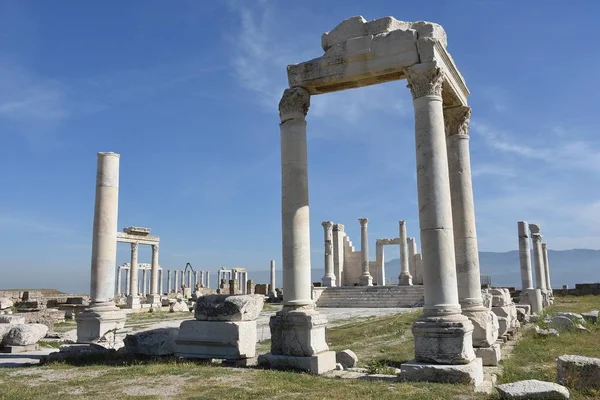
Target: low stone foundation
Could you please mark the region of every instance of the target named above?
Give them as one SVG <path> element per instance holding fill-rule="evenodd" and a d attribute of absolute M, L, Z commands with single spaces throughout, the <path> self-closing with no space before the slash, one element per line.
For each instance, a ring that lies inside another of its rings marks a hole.
<path fill-rule="evenodd" d="M 430 364 L 413 361 L 408 362 L 401 365 L 401 377 L 403 381 L 420 382 L 454 383 L 469 384 L 478 387 L 483 381 L 483 372 L 482 359 L 476 358 L 468 364 L 456 365 Z"/>

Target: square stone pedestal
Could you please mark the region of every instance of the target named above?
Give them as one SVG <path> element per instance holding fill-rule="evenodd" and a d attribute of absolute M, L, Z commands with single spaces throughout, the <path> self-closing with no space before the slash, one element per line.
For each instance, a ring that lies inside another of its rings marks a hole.
<path fill-rule="evenodd" d="M 359 282 L 360 286 L 373 286 L 373 280 L 372 276 L 368 275 L 370 276 L 361 275 L 359 278 Z"/>
<path fill-rule="evenodd" d="M 531 312 L 534 314 L 541 315 L 544 309 L 543 300 L 541 289 L 527 289 L 527 296 L 528 302 L 531 306 Z"/>
<path fill-rule="evenodd" d="M 178 336 L 175 342 L 176 344 L 175 354 L 180 357 L 205 359 L 212 358 L 230 360 L 238 360 L 256 357 L 256 350 L 257 334 L 256 321 L 206 321 L 188 320 L 181 323 Z"/>
<path fill-rule="evenodd" d="M 146 296 L 146 303 L 151 305 L 152 310 L 153 309 L 159 308 L 162 306 L 161 297 L 159 294 L 149 294 L 147 295 Z"/>
<path fill-rule="evenodd" d="M 430 364 L 413 361 L 408 362 L 401 365 L 401 372 L 400 376 L 403 381 L 424 382 L 451 383 L 456 383 L 467 384 L 475 386 L 479 386 L 483 381 L 483 372 L 482 359 L 476 358 L 468 364 L 456 365 Z"/>
<path fill-rule="evenodd" d="M 276 369 L 295 369 L 307 371 L 316 374 L 321 374 L 334 369 L 336 364 L 335 352 L 329 350 L 326 340 L 326 330 L 327 318 L 312 308 L 292 309 L 285 308 L 270 318 L 271 342 L 271 353 L 259 356 L 259 365 L 265 366 Z"/>
<path fill-rule="evenodd" d="M 401 274 L 399 278 L 399 285 L 404 286 L 409 286 L 413 285 L 412 281 L 412 277 L 409 275 L 407 275 Z"/>
<path fill-rule="evenodd" d="M 473 325 L 468 318 L 460 314 L 436 317 L 424 316 L 418 319 L 414 324 L 412 328 L 415 344 L 415 360 L 419 362 L 438 364 L 469 364 L 475 357 L 472 342 Z"/>
<path fill-rule="evenodd" d="M 475 353 L 477 358 L 482 359 L 483 366 L 497 366 L 501 358 L 501 349 L 499 344 L 495 343 L 491 347 L 486 347 L 474 348 Z"/>
<path fill-rule="evenodd" d="M 141 304 L 140 299 L 138 296 L 128 296 L 127 299 L 126 308 L 129 309 L 139 309 L 141 308 Z"/>
<path fill-rule="evenodd" d="M 113 304 L 109 305 L 93 305 L 74 316 L 77 323 L 77 343 L 92 343 L 96 342 L 106 334 L 111 331 L 115 331 L 124 328 L 126 317 L 125 313 Z"/>

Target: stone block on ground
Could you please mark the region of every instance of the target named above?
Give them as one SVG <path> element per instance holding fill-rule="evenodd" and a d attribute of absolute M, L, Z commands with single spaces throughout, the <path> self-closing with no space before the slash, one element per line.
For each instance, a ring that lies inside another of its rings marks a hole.
<path fill-rule="evenodd" d="M 48 333 L 48 326 L 41 324 L 19 324 L 17 325 L 12 325 L 11 329 L 4 337 L 3 341 L 5 345 L 12 345 L 21 346 L 34 345 Z"/>
<path fill-rule="evenodd" d="M 558 399 L 569 399 L 570 394 L 567 388 L 555 383 L 536 380 L 525 380 L 517 382 L 499 385 L 496 387 L 501 399 L 505 400 L 514 399 L 514 400 L 521 399 L 525 400 L 542 399 L 549 400 Z"/>
<path fill-rule="evenodd" d="M 558 330 L 550 328 L 551 329 L 542 329 L 538 326 L 535 326 L 535 333 L 541 336 L 559 336 L 559 334 Z"/>
<path fill-rule="evenodd" d="M 456 383 L 467 384 L 477 386 L 483 381 L 483 367 L 481 358 L 476 358 L 468 364 L 455 365 L 439 364 L 432 364 L 413 361 L 401 364 L 401 372 L 400 376 L 403 381 L 450 383 Z"/>
<path fill-rule="evenodd" d="M 189 307 L 187 303 L 182 299 L 177 299 L 177 301 L 171 304 L 170 307 L 169 311 L 172 312 L 190 312 Z"/>
<path fill-rule="evenodd" d="M 581 390 L 589 388 L 600 388 L 600 358 L 594 358 L 575 355 L 562 355 L 557 358 L 557 383 L 575 389 Z"/>
<path fill-rule="evenodd" d="M 24 316 L 20 315 L 0 315 L 0 324 L 24 324 L 26 323 L 25 318 Z"/>
<path fill-rule="evenodd" d="M 483 348 L 474 348 L 475 353 L 476 357 L 482 359 L 483 366 L 497 366 L 502 357 L 501 356 L 501 352 L 500 345 L 495 342 L 492 346 Z"/>
<path fill-rule="evenodd" d="M 178 335 L 176 341 L 176 354 L 181 357 L 188 358 L 208 358 L 231 359 L 242 359 L 255 357 L 257 337 L 256 321 L 205 321 L 189 320 L 181 323 Z"/>
<path fill-rule="evenodd" d="M 336 353 L 336 363 L 342 364 L 341 365 L 345 368 L 351 368 L 355 367 L 358 361 L 358 357 L 357 356 L 352 350 L 346 349 L 347 350 L 343 350 Z"/>
<path fill-rule="evenodd" d="M 323 352 L 309 356 L 274 355 L 270 353 L 258 356 L 258 365 L 274 369 L 288 370 L 290 369 L 310 372 L 314 374 L 322 374 L 336 369 L 336 357 L 334 351 L 323 351 Z"/>
<path fill-rule="evenodd" d="M 124 339 L 124 344 L 128 353 L 137 354 L 156 356 L 160 356 L 171 355 L 175 353 L 175 341 L 177 338 L 179 332 L 179 328 L 159 328 L 127 335 Z"/>
<path fill-rule="evenodd" d="M 14 305 L 13 301 L 8 298 L 4 297 L 0 297 L 0 310 L 10 309 Z"/>
<path fill-rule="evenodd" d="M 552 317 L 552 320 L 549 325 L 553 328 L 559 330 L 570 330 L 575 329 L 576 324 L 569 318 L 564 316 L 556 315 Z"/>
<path fill-rule="evenodd" d="M 253 321 L 257 319 L 264 306 L 264 296 L 258 295 L 219 295 L 215 294 L 201 297 L 197 300 L 195 310 L 195 319 L 201 321 Z"/>
<path fill-rule="evenodd" d="M 565 317 L 569 319 L 575 324 L 580 324 L 585 325 L 585 321 L 582 315 L 580 314 L 569 312 L 557 312 L 552 315 L 552 320 L 556 317 Z"/>
<path fill-rule="evenodd" d="M 583 318 L 587 321 L 592 323 L 596 323 L 598 322 L 598 318 L 600 311 L 596 310 L 592 311 L 584 313 L 581 314 Z"/>
<path fill-rule="evenodd" d="M 69 359 L 73 359 L 92 355 L 105 354 L 117 354 L 116 349 L 108 349 L 100 345 L 92 343 L 85 344 L 69 344 L 61 345 L 58 352 L 51 353 L 41 359 L 41 363 Z"/>

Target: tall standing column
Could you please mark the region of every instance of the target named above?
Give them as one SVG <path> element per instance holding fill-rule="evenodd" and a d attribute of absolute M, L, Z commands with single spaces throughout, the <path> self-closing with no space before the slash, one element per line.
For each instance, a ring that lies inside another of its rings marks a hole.
<path fill-rule="evenodd" d="M 114 299 L 117 234 L 119 180 L 119 154 L 109 152 L 97 154 L 96 188 L 92 242 L 90 297 L 90 307 L 76 315 L 77 327 L 77 341 L 81 343 L 96 341 L 110 329 L 122 328 L 125 322 L 125 316 L 115 305 Z"/>
<path fill-rule="evenodd" d="M 151 246 L 152 252 L 151 266 L 150 287 L 150 292 L 147 296 L 147 302 L 157 307 L 160 307 L 160 296 L 161 292 L 159 292 L 159 244 L 154 244 Z"/>
<path fill-rule="evenodd" d="M 336 287 L 336 278 L 334 273 L 333 258 L 333 223 L 330 221 L 323 221 L 322 225 L 324 229 L 324 236 L 325 254 L 324 256 L 325 274 L 323 278 L 323 285 L 327 287 Z"/>
<path fill-rule="evenodd" d="M 208 271 L 206 271 L 206 288 L 210 288 L 210 272 Z"/>
<path fill-rule="evenodd" d="M 361 286 L 372 286 L 373 280 L 369 270 L 368 234 L 368 218 L 358 218 L 361 226 L 361 267 L 362 273 L 359 280 Z"/>
<path fill-rule="evenodd" d="M 159 277 L 158 275 L 158 279 L 159 285 L 158 294 L 161 295 L 165 292 L 162 290 L 165 288 L 163 287 L 164 281 L 164 275 L 163 270 L 161 267 L 158 271 Z"/>
<path fill-rule="evenodd" d="M 142 296 L 146 296 L 147 292 L 147 271 L 145 267 L 142 270 L 142 288 L 141 292 Z"/>
<path fill-rule="evenodd" d="M 548 256 L 547 244 L 546 243 L 542 243 L 543 258 L 545 269 L 544 267 L 545 275 L 545 279 L 546 289 L 550 292 L 552 292 L 552 289 L 550 279 L 549 265 Z"/>
<path fill-rule="evenodd" d="M 480 269 L 474 207 L 469 142 L 469 125 L 472 108 L 464 106 L 444 108 L 444 114 L 451 200 L 454 243 L 459 300 L 463 314 L 470 319 L 474 326 L 473 335 L 473 346 L 480 348 L 488 348 L 494 344 L 498 337 L 498 329 L 494 327 L 493 317 L 490 310 L 483 306 L 481 291 Z"/>
<path fill-rule="evenodd" d="M 126 268 L 125 271 L 125 295 L 128 296 L 129 296 L 130 292 L 130 268 Z"/>
<path fill-rule="evenodd" d="M 122 269 L 121 267 L 117 267 L 117 289 L 115 294 L 118 298 L 121 295 L 122 291 Z"/>
<path fill-rule="evenodd" d="M 193 285 L 194 289 L 195 287 L 198 283 L 198 272 L 196 271 L 194 271 L 193 276 Z"/>
<path fill-rule="evenodd" d="M 400 266 L 399 285 L 412 285 L 412 277 L 409 271 L 409 261 L 407 243 L 407 239 L 406 222 L 402 219 L 399 223 L 400 250 Z"/>
<path fill-rule="evenodd" d="M 472 345 L 473 326 L 469 319 L 461 314 L 458 294 L 453 232 L 451 198 L 441 92 L 444 74 L 435 62 L 410 66 L 408 73 L 408 86 L 412 92 L 415 116 L 415 127 L 418 201 L 425 293 L 423 316 L 416 321 L 412 329 L 415 340 L 415 361 L 438 364 L 463 364 L 474 362 L 475 356 Z M 422 379 L 420 370 L 411 365 L 402 364 L 402 373 L 410 379 Z M 402 243 L 406 243 L 406 236 L 400 238 Z"/>
<path fill-rule="evenodd" d="M 536 289 L 539 289 L 541 293 L 543 307 L 550 305 L 549 296 L 546 286 L 546 282 L 545 267 L 543 257 L 542 243 L 543 239 L 539 224 L 529 224 L 529 228 L 533 246 L 533 252 L 536 283 Z"/>
<path fill-rule="evenodd" d="M 139 291 L 138 264 L 138 243 L 131 243 L 130 275 L 130 294 L 127 300 L 127 308 L 140 308 Z"/>
<path fill-rule="evenodd" d="M 335 352 L 329 350 L 325 335 L 327 321 L 326 317 L 315 310 L 311 295 L 311 280 L 308 185 L 306 127 L 305 117 L 310 103 L 310 94 L 306 89 L 299 87 L 286 89 L 279 104 L 281 144 L 282 184 L 282 250 L 283 272 L 283 309 L 270 318 L 271 344 L 271 353 L 259 356 L 259 364 L 265 364 L 277 368 L 287 369 L 300 366 L 315 373 L 321 373 L 335 368 Z M 294 344 L 290 344 L 289 338 L 294 338 Z"/>
<path fill-rule="evenodd" d="M 171 270 L 167 270 L 167 295 L 169 292 L 170 294 L 172 289 Z"/>
<path fill-rule="evenodd" d="M 184 270 L 180 270 L 179 272 L 180 276 L 180 285 L 179 289 L 181 289 L 181 293 L 183 294 L 183 291 L 182 286 L 186 285 L 185 284 L 185 277 Z"/>
<path fill-rule="evenodd" d="M 173 270 L 174 278 L 174 293 L 178 293 L 179 289 L 179 271 L 177 270 Z"/>
<path fill-rule="evenodd" d="M 414 285 L 416 277 L 415 262 L 415 256 L 417 253 L 416 239 L 411 237 L 410 236 L 407 240 L 408 253 L 409 275 L 410 273 Z"/>
<path fill-rule="evenodd" d="M 311 293 L 310 237 L 307 155 L 306 123 L 305 119 L 310 103 L 310 94 L 304 88 L 292 88 L 285 91 L 279 105 L 281 123 L 280 128 L 281 146 L 282 182 L 282 240 L 284 305 L 291 306 L 303 306 L 312 304 Z"/>
<path fill-rule="evenodd" d="M 383 243 L 377 239 L 376 244 L 376 263 L 378 270 L 377 285 L 385 286 L 386 281 L 385 274 L 385 269 L 384 248 Z"/>
<path fill-rule="evenodd" d="M 272 297 L 277 297 L 276 290 L 276 269 L 275 260 L 271 260 L 270 263 L 270 292 L 269 296 Z"/>
<path fill-rule="evenodd" d="M 522 293 L 533 288 L 533 283 L 531 259 L 531 255 L 529 237 L 529 224 L 525 221 L 518 221 L 518 237 L 520 266 L 522 285 Z"/>

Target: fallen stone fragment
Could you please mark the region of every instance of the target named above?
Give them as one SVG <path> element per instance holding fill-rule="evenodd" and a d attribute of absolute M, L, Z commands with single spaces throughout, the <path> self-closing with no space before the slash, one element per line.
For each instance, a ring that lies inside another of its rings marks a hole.
<path fill-rule="evenodd" d="M 186 302 L 179 298 L 176 302 L 171 304 L 170 307 L 170 312 L 189 312 L 189 307 Z"/>
<path fill-rule="evenodd" d="M 335 370 L 343 371 L 344 369 L 343 365 L 340 363 L 336 363 L 336 367 Z"/>
<path fill-rule="evenodd" d="M 25 324 L 25 317 L 20 315 L 0 315 L 0 324 Z"/>
<path fill-rule="evenodd" d="M 564 316 L 556 315 L 552 317 L 552 321 L 549 325 L 553 328 L 559 330 L 570 330 L 574 329 L 576 325 L 575 324 L 570 318 Z"/>
<path fill-rule="evenodd" d="M 592 311 L 584 313 L 581 314 L 584 319 L 592 323 L 597 323 L 598 321 L 598 316 L 600 312 L 600 311 L 596 310 Z"/>
<path fill-rule="evenodd" d="M 525 380 L 517 382 L 499 385 L 496 387 L 501 399 L 517 399 L 530 400 L 539 399 L 550 400 L 569 399 L 570 394 L 567 388 L 555 383 L 536 380 Z"/>
<path fill-rule="evenodd" d="M 535 330 L 536 334 L 543 336 L 559 336 L 559 332 L 555 329 L 542 329 L 538 326 L 535 326 Z"/>
<path fill-rule="evenodd" d="M 576 330 L 578 330 L 580 332 L 590 333 L 591 335 L 591 331 L 584 326 L 580 324 L 578 324 L 575 326 Z"/>
<path fill-rule="evenodd" d="M 156 356 L 160 356 L 171 355 L 175 353 L 175 341 L 179 332 L 179 328 L 159 328 L 127 335 L 124 339 L 124 344 L 128 353 L 137 354 Z"/>
<path fill-rule="evenodd" d="M 357 356 L 352 350 L 346 349 L 347 350 L 343 350 L 336 353 L 336 362 L 341 364 L 344 368 L 354 368 L 356 365 L 358 361 L 358 357 Z"/>
<path fill-rule="evenodd" d="M 557 312 L 552 315 L 553 320 L 556 317 L 565 317 L 569 319 L 575 324 L 579 323 L 580 324 L 584 325 L 585 321 L 582 315 L 580 314 L 569 312 Z"/>
<path fill-rule="evenodd" d="M 10 309 L 14 305 L 13 301 L 8 298 L 4 297 L 0 297 L 0 310 Z"/>
<path fill-rule="evenodd" d="M 41 339 L 45 336 L 48 330 L 48 326 L 41 324 L 20 324 L 16 325 L 11 325 L 11 329 L 4 337 L 3 341 L 5 345 L 16 346 L 24 346 L 36 344 Z"/>
<path fill-rule="evenodd" d="M 239 295 L 213 294 L 200 297 L 196 300 L 195 315 L 195 319 L 201 321 L 253 321 L 257 319 L 263 308 L 264 302 L 264 296 L 260 295 Z"/>
<path fill-rule="evenodd" d="M 557 358 L 557 383 L 575 389 L 600 388 L 600 359 L 575 355 L 562 355 Z"/>

